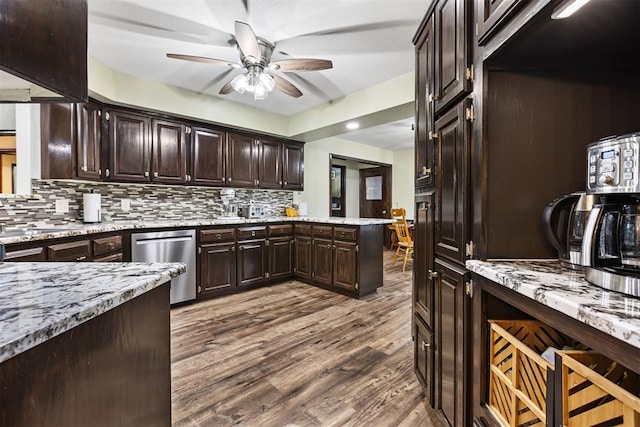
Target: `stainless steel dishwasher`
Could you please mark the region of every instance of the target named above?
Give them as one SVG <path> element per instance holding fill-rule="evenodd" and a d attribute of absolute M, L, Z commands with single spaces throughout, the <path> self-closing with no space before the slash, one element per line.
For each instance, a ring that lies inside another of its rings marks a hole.
<path fill-rule="evenodd" d="M 131 238 L 131 254 L 132 262 L 180 262 L 186 264 L 186 272 L 171 280 L 170 302 L 173 304 L 195 299 L 196 295 L 196 238 L 195 229 L 185 230 L 142 233 L 132 233 Z"/>

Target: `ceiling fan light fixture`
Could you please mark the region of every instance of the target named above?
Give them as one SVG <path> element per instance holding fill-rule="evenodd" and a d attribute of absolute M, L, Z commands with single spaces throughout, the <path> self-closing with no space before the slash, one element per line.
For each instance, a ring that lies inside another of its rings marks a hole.
<path fill-rule="evenodd" d="M 260 85 L 268 92 L 272 91 L 275 87 L 275 82 L 273 78 L 269 75 L 263 72 L 260 72 L 259 77 L 258 75 L 259 85 Z"/>
<path fill-rule="evenodd" d="M 248 72 L 247 74 L 241 74 L 237 76 L 231 81 L 231 85 L 235 91 L 243 95 L 248 88 L 249 86 L 249 79 L 247 76 Z"/>

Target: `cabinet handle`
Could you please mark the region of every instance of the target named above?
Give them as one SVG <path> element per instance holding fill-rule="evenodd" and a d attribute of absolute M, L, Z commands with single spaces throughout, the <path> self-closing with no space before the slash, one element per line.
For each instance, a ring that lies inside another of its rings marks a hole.
<path fill-rule="evenodd" d="M 288 182 L 286 181 L 285 180 L 284 185 L 288 185 Z"/>
<path fill-rule="evenodd" d="M 439 273 L 431 270 L 428 270 L 428 274 L 430 279 L 434 279 L 438 277 L 439 275 Z"/>
<path fill-rule="evenodd" d="M 430 94 L 429 97 L 429 101 L 431 102 L 439 100 L 439 96 L 434 94 Z"/>
<path fill-rule="evenodd" d="M 422 172 L 424 176 L 430 176 L 432 171 L 431 168 L 426 168 L 428 167 L 424 166 L 423 165 Z"/>
<path fill-rule="evenodd" d="M 235 252 L 235 246 L 232 246 L 231 249 L 232 252 Z"/>
<path fill-rule="evenodd" d="M 241 251 L 243 250 L 243 247 L 241 246 L 237 249 Z"/>
<path fill-rule="evenodd" d="M 229 177 L 228 182 L 232 182 L 232 178 L 230 178 Z"/>
<path fill-rule="evenodd" d="M 108 177 L 110 176 L 110 172 L 108 168 L 105 170 L 105 177 L 109 178 Z"/>
<path fill-rule="evenodd" d="M 256 185 L 259 185 L 259 180 L 256 180 Z"/>
<path fill-rule="evenodd" d="M 84 256 L 79 256 L 81 257 L 77 257 L 76 260 L 77 261 L 81 261 L 86 259 L 88 257 Z"/>
<path fill-rule="evenodd" d="M 430 348 L 431 346 L 431 344 L 424 341 L 422 341 L 423 348 Z"/>
<path fill-rule="evenodd" d="M 222 182 L 225 182 L 226 180 L 226 179 L 224 176 L 222 179 Z"/>
<path fill-rule="evenodd" d="M 216 234 L 216 238 L 219 240 L 221 239 L 221 234 L 217 233 L 219 234 Z"/>
<path fill-rule="evenodd" d="M 112 250 L 114 249 L 114 245 L 113 243 L 109 243 L 108 246 L 109 249 Z"/>
<path fill-rule="evenodd" d="M 251 234 L 252 237 L 255 237 L 255 231 L 252 231 Z"/>
<path fill-rule="evenodd" d="M 145 177 L 149 177 L 149 172 L 147 171 L 145 171 L 144 174 Z"/>
<path fill-rule="evenodd" d="M 439 136 L 437 132 L 434 132 L 430 131 L 429 134 L 429 139 L 431 140 L 440 138 L 439 137 Z"/>
<path fill-rule="evenodd" d="M 282 181 L 279 181 L 279 185 L 282 185 Z"/>
<path fill-rule="evenodd" d="M 82 166 L 84 167 L 81 167 L 81 171 L 86 172 L 87 171 L 87 167 L 86 166 Z"/>
<path fill-rule="evenodd" d="M 192 178 L 190 174 L 188 174 L 187 177 L 188 178 L 187 181 L 190 182 L 191 182 Z"/>
<path fill-rule="evenodd" d="M 153 175 L 156 179 L 158 176 L 158 172 L 154 172 Z"/>

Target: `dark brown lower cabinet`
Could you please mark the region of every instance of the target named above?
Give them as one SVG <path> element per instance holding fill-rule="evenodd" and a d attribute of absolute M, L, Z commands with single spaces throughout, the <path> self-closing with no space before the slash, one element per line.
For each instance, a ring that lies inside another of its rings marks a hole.
<path fill-rule="evenodd" d="M 295 249 L 294 273 L 296 277 L 305 280 L 311 280 L 312 260 L 312 246 L 310 237 L 296 236 L 294 241 Z"/>
<path fill-rule="evenodd" d="M 293 270 L 292 259 L 293 261 L 293 240 L 292 236 L 287 236 L 285 237 L 272 237 L 268 239 L 269 249 L 269 267 L 268 272 L 269 276 L 269 280 L 278 280 L 291 277 Z"/>
<path fill-rule="evenodd" d="M 200 277 L 198 290 L 200 296 L 219 293 L 220 291 L 232 289 L 236 288 L 236 245 L 234 240 L 230 242 L 209 244 L 201 245 L 198 250 L 199 254 L 198 264 L 199 264 Z"/>
<path fill-rule="evenodd" d="M 415 316 L 413 324 L 414 348 L 414 370 L 419 381 L 423 389 L 426 398 L 430 405 L 433 405 L 434 398 L 433 394 L 434 388 L 434 335 L 432 331 L 419 317 Z"/>
<path fill-rule="evenodd" d="M 468 278 L 468 272 L 462 267 L 436 258 L 435 263 L 434 295 L 435 299 L 435 338 L 436 342 L 435 363 L 435 407 L 441 410 L 444 416 L 451 426 L 468 425 L 467 415 L 466 382 L 468 366 L 466 366 L 470 334 L 467 326 L 468 320 L 468 298 L 466 294 L 465 283 Z"/>
<path fill-rule="evenodd" d="M 312 242 L 312 278 L 316 283 L 323 284 L 328 286 L 332 285 L 333 273 L 333 242 L 329 239 L 324 239 L 314 238 Z"/>
<path fill-rule="evenodd" d="M 335 241 L 333 248 L 334 252 L 333 265 L 333 286 L 344 289 L 349 292 L 356 292 L 358 288 L 358 272 L 357 263 L 358 245 L 354 242 L 349 242 Z"/>
<path fill-rule="evenodd" d="M 14 250 L 7 248 L 5 257 L 3 261 L 18 262 L 39 262 L 46 261 L 46 253 L 44 247 L 34 247 L 36 248 L 31 248 L 16 250 Z"/>
<path fill-rule="evenodd" d="M 266 240 L 261 238 L 261 240 L 239 241 L 237 245 L 238 249 L 237 258 L 237 286 L 241 287 L 260 284 L 265 282 L 268 278 L 268 274 L 266 270 L 267 251 Z"/>

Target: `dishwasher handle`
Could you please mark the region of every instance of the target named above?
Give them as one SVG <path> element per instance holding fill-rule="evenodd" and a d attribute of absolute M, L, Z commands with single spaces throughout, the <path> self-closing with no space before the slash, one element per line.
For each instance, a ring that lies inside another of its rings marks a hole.
<path fill-rule="evenodd" d="M 135 242 L 136 245 L 141 245 L 154 244 L 159 242 L 163 243 L 174 242 L 185 242 L 192 241 L 194 237 L 188 236 L 183 236 L 179 237 L 175 237 L 153 238 L 149 238 L 137 240 Z"/>

